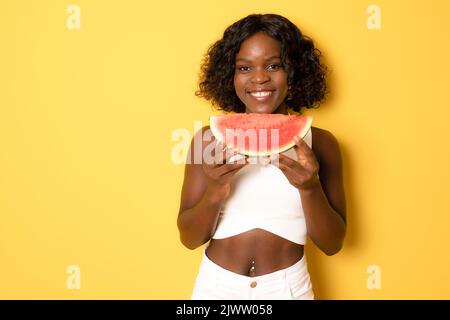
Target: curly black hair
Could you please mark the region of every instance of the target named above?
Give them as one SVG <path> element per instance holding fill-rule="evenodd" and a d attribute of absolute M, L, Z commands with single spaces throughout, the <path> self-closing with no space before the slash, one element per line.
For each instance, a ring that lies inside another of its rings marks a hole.
<path fill-rule="evenodd" d="M 246 17 L 234 23 L 225 30 L 222 38 L 209 47 L 203 58 L 200 70 L 199 90 L 195 91 L 196 96 L 211 100 L 213 107 L 221 111 L 241 113 L 245 112 L 245 106 L 236 94 L 233 82 L 235 66 L 235 57 L 239 50 L 242 42 L 256 33 L 262 32 L 281 42 L 281 62 L 288 75 L 288 94 L 285 101 L 286 106 L 294 111 L 299 112 L 302 107 L 310 108 L 317 107 L 323 102 L 328 91 L 326 80 L 327 67 L 320 61 L 321 51 L 315 47 L 312 39 L 301 32 L 299 28 L 285 17 L 275 14 L 251 14 Z"/>

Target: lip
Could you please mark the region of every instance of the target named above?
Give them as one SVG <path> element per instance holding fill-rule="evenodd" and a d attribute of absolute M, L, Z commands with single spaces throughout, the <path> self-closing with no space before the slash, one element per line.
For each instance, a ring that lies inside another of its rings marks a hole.
<path fill-rule="evenodd" d="M 254 91 L 250 91 L 246 93 L 250 96 L 250 97 L 256 101 L 261 102 L 265 102 L 269 101 L 272 97 L 275 90 L 256 90 Z M 266 96 L 260 97 L 256 97 L 251 94 L 253 92 L 264 92 L 262 91 L 266 91 L 270 92 L 270 94 Z"/>

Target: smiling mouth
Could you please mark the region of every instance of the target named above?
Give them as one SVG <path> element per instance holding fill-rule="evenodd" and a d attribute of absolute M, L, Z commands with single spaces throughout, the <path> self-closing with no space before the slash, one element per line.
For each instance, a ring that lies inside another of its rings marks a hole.
<path fill-rule="evenodd" d="M 265 101 L 270 99 L 273 94 L 273 91 L 260 91 L 258 92 L 249 92 L 248 94 L 253 98 L 258 101 Z"/>
<path fill-rule="evenodd" d="M 272 94 L 272 91 L 260 91 L 258 92 L 250 92 L 250 96 L 251 95 L 255 97 L 264 97 L 269 95 Z"/>

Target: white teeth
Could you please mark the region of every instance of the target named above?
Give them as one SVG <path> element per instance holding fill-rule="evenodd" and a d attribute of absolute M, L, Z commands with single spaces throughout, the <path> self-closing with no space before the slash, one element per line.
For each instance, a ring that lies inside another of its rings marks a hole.
<path fill-rule="evenodd" d="M 249 93 L 253 96 L 258 97 L 262 97 L 270 95 L 272 93 L 269 91 L 264 91 L 262 92 L 255 92 Z"/>

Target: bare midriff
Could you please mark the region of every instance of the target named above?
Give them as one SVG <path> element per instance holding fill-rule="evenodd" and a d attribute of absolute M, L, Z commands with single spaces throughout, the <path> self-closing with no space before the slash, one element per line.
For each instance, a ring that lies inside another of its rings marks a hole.
<path fill-rule="evenodd" d="M 220 239 L 211 239 L 206 252 L 209 259 L 221 267 L 238 274 L 252 277 L 270 273 L 292 266 L 302 258 L 304 253 L 304 246 L 293 242 L 267 231 L 262 229 L 253 229 L 231 237 Z"/>

